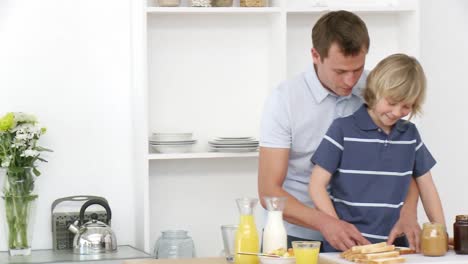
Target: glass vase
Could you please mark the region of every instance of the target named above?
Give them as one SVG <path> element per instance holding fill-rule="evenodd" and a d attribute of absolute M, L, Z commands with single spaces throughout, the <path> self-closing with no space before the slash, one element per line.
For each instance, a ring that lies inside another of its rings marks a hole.
<path fill-rule="evenodd" d="M 6 229 L 8 249 L 11 256 L 26 255 L 30 255 L 33 229 L 36 211 L 36 203 L 38 195 L 33 193 L 35 177 L 31 168 L 9 168 L 3 171 L 4 182 L 2 199 L 4 203 L 4 210 L 2 222 L 5 223 Z"/>

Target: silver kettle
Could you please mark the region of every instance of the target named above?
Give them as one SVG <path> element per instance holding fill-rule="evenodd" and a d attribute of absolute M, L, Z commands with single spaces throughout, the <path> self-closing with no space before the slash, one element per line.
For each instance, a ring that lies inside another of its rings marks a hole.
<path fill-rule="evenodd" d="M 89 255 L 94 254 L 98 254 L 112 252 L 117 250 L 117 243 L 115 234 L 110 227 L 111 215 L 111 211 L 107 202 L 101 199 L 91 199 L 84 203 L 80 210 L 79 220 L 76 220 L 72 225 L 71 223 L 68 229 L 75 234 L 73 242 L 73 252 L 77 254 Z M 97 220 L 97 214 L 92 214 L 90 221 L 84 223 L 84 215 L 86 208 L 95 204 L 101 205 L 105 208 L 107 215 L 106 223 Z"/>

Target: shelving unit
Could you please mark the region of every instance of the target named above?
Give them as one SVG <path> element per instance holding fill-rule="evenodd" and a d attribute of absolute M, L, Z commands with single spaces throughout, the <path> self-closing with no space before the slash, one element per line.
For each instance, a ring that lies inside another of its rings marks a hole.
<path fill-rule="evenodd" d="M 371 69 L 380 59 L 394 52 L 403 52 L 419 57 L 419 0 L 387 1 L 388 5 L 359 5 L 363 0 L 329 0 L 330 5 L 317 7 L 310 5 L 315 1 L 269 0 L 269 7 L 257 8 L 239 7 L 239 1 L 234 0 L 234 7 L 199 8 L 187 7 L 187 1 L 182 1 L 182 7 L 156 7 L 154 3 L 141 0 L 132 4 L 133 24 L 132 32 L 134 87 L 134 113 L 138 118 L 135 124 L 135 171 L 137 218 L 137 245 L 150 252 L 160 230 L 176 228 L 188 229 L 196 244 L 198 256 L 216 256 L 222 248 L 219 224 L 236 223 L 238 216 L 234 198 L 241 196 L 257 196 L 257 153 L 227 153 L 207 152 L 207 141 L 214 137 L 222 135 L 237 135 L 258 136 L 260 118 L 265 98 L 281 81 L 302 72 L 312 62 L 310 54 L 312 26 L 321 15 L 329 10 L 345 9 L 356 12 L 367 24 L 371 38 L 371 45 L 366 64 L 366 69 Z M 155 131 L 192 131 L 198 141 L 193 153 L 167 154 L 148 153 L 148 135 Z M 257 210 L 257 224 L 262 225 L 261 210 Z M 214 241 L 207 244 L 201 241 Z"/>

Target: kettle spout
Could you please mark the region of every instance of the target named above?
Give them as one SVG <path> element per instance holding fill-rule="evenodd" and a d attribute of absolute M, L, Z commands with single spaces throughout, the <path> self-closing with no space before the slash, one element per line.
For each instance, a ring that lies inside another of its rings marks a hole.
<path fill-rule="evenodd" d="M 79 232 L 79 220 L 76 220 L 75 222 L 69 225 L 68 230 L 72 232 L 74 234 L 78 234 Z"/>

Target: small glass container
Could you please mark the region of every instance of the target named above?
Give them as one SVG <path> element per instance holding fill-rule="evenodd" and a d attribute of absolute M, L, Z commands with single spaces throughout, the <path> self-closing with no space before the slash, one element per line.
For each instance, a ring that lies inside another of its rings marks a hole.
<path fill-rule="evenodd" d="M 190 6 L 195 7 L 211 7 L 211 0 L 191 0 L 189 1 L 190 5 Z"/>
<path fill-rule="evenodd" d="M 233 4 L 233 0 L 212 0 L 211 3 L 212 6 L 215 7 L 231 7 Z"/>
<path fill-rule="evenodd" d="M 446 229 L 444 225 L 437 223 L 430 222 L 423 224 L 423 229 L 421 233 L 421 250 L 423 255 L 428 256 L 442 256 L 446 254 L 448 246 L 448 239 Z"/>
<path fill-rule="evenodd" d="M 265 7 L 266 5 L 266 1 L 268 0 L 240 0 L 240 6 L 243 7 Z"/>
<path fill-rule="evenodd" d="M 154 256 L 156 259 L 173 258 L 191 258 L 195 257 L 195 252 L 194 243 L 192 239 L 185 230 L 168 230 L 166 231 L 162 231 L 162 235 L 158 239 L 156 242 L 154 252 Z"/>
<path fill-rule="evenodd" d="M 158 3 L 160 7 L 176 7 L 180 5 L 180 0 L 158 0 Z"/>
<path fill-rule="evenodd" d="M 468 215 L 456 215 L 456 220 L 453 226 L 454 240 L 454 249 L 457 255 L 458 254 L 468 254 Z"/>

